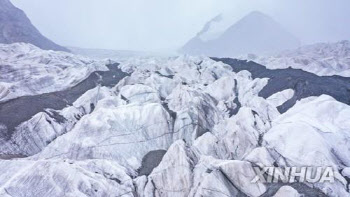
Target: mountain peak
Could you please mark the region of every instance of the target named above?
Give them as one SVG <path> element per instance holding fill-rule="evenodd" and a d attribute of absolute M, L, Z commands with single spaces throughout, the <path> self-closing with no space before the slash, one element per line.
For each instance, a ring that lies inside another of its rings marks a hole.
<path fill-rule="evenodd" d="M 247 15 L 244 17 L 257 17 L 258 18 L 263 17 L 267 17 L 269 16 L 261 12 L 256 10 L 257 11 L 253 11 L 251 12 Z"/>
<path fill-rule="evenodd" d="M 233 57 L 250 53 L 259 54 L 264 54 L 275 53 L 283 50 L 297 48 L 300 44 L 299 40 L 286 30 L 277 22 L 274 19 L 267 15 L 258 11 L 253 11 L 231 26 L 223 25 L 222 18 L 218 21 L 213 19 L 209 21 L 200 33 L 196 37 L 192 39 L 182 48 L 182 52 L 195 55 L 201 55 Z"/>
<path fill-rule="evenodd" d="M 277 23 L 272 17 L 259 11 L 254 11 L 250 13 L 242 18 L 240 21 L 248 21 L 263 22 L 261 21 L 269 22 L 273 22 Z"/>

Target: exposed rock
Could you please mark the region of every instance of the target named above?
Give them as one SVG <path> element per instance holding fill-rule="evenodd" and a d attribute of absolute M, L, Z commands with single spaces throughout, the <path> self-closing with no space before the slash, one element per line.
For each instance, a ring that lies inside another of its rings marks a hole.
<path fill-rule="evenodd" d="M 212 58 L 215 60 L 220 61 L 231 66 L 234 72 L 245 71 L 250 71 L 252 78 L 269 78 L 267 85 L 259 92 L 259 95 L 265 99 L 278 92 L 288 89 L 294 89 L 294 96 L 282 105 L 277 108 L 282 113 L 291 108 L 298 100 L 312 96 L 320 96 L 323 94 L 330 95 L 338 101 L 350 105 L 350 78 L 341 77 L 335 76 L 331 77 L 327 76 L 322 77 L 317 75 L 300 70 L 290 68 L 273 70 L 267 69 L 263 66 L 251 61 L 240 60 L 225 58 Z"/>
<path fill-rule="evenodd" d="M 145 155 L 143 159 L 142 158 L 142 163 L 140 168 L 138 169 L 139 173 L 140 176 L 144 175 L 148 175 L 147 176 L 151 173 L 153 169 L 159 165 L 162 160 L 162 159 L 166 152 L 165 150 L 154 150 L 156 151 L 151 151 Z"/>
<path fill-rule="evenodd" d="M 14 136 L 11 136 L 19 130 L 28 130 L 26 122 L 34 120 L 36 116 L 38 121 L 33 121 L 28 125 L 35 125 L 40 120 L 41 122 L 47 119 L 39 118 L 46 113 L 48 117 L 52 119 L 47 122 L 50 124 L 58 121 L 59 123 L 64 122 L 64 118 L 54 111 L 55 110 L 61 110 L 69 105 L 73 105 L 76 100 L 87 91 L 100 85 L 110 87 L 115 86 L 121 79 L 127 75 L 118 68 L 118 64 L 111 64 L 111 62 L 101 61 L 96 61 L 63 52 L 44 51 L 29 44 L 20 44 L 0 45 L 0 72 L 2 73 L 0 77 L 0 86 L 5 85 L 5 89 L 0 89 L 0 91 L 5 91 L 4 97 L 0 98 L 0 119 L 1 139 L 7 141 Z M 94 92 L 90 99 L 95 101 L 91 102 L 86 101 L 89 106 L 84 108 L 94 108 L 98 99 L 94 97 L 99 94 Z M 65 132 L 66 128 L 56 128 L 62 131 L 54 131 L 57 133 Z M 47 144 L 46 139 L 41 142 Z M 101 90 L 98 87 L 96 91 Z M 54 110 L 45 110 L 49 108 Z M 80 103 L 86 102 L 82 100 Z M 41 111 L 42 115 L 38 115 Z M 46 130 L 50 127 L 45 127 Z"/>
<path fill-rule="evenodd" d="M 0 3 L 0 43 L 9 44 L 19 42 L 30 43 L 42 49 L 47 50 L 66 51 L 70 51 L 63 47 L 56 44 L 42 35 L 32 24 L 31 22 L 23 11 L 17 8 L 8 0 L 1 0 Z"/>

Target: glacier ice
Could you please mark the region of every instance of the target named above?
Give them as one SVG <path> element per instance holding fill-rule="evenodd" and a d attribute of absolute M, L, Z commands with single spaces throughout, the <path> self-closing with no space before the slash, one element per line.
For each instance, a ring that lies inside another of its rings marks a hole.
<path fill-rule="evenodd" d="M 269 97 L 263 97 L 259 94 L 268 86 L 271 80 L 265 77 L 260 78 L 246 70 L 237 71 L 230 65 L 205 57 L 182 56 L 170 58 L 133 58 L 123 62 L 118 66 L 122 70 L 130 74 L 111 87 L 100 85 L 82 94 L 75 102 L 59 110 L 49 109 L 38 113 L 18 126 L 10 138 L 0 138 L 0 196 L 142 196 L 146 197 L 161 196 L 267 196 L 297 196 L 312 193 L 332 196 L 350 196 L 348 188 L 350 158 L 349 131 L 350 106 L 328 95 L 308 96 L 299 100 L 282 114 L 277 107 L 295 95 L 297 91 L 287 88 L 273 92 Z M 339 170 L 335 184 L 323 183 L 291 185 L 269 185 L 262 183 L 250 183 L 255 176 L 253 167 L 275 166 L 308 166 L 331 165 Z M 54 56 L 55 52 L 45 52 Z"/>

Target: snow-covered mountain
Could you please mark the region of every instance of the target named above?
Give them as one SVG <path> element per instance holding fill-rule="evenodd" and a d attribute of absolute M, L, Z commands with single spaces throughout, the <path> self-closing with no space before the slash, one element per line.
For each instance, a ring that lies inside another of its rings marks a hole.
<path fill-rule="evenodd" d="M 42 35 L 32 24 L 31 22 L 23 11 L 17 8 L 8 0 L 0 0 L 0 43 L 10 44 L 18 42 L 30 43 L 39 47 L 43 49 L 50 50 L 65 51 L 69 50 L 65 48 L 56 44 Z"/>
<path fill-rule="evenodd" d="M 220 21 L 225 20 L 219 15 L 207 23 L 201 31 L 184 46 L 181 50 L 182 53 L 199 55 L 203 55 L 219 57 L 233 57 L 250 53 L 261 54 L 271 54 L 282 50 L 295 48 L 299 46 L 299 40 L 283 28 L 280 24 L 276 22 L 270 17 L 262 13 L 256 11 L 249 14 L 231 26 L 226 28 L 225 23 Z"/>
<path fill-rule="evenodd" d="M 345 40 L 335 43 L 320 43 L 311 45 L 303 46 L 297 49 L 285 51 L 273 56 L 261 56 L 249 55 L 240 58 L 251 60 L 266 66 L 267 68 L 272 69 L 281 69 L 291 67 L 291 68 L 300 69 L 322 76 L 328 76 L 337 75 L 341 76 L 350 77 L 350 41 Z"/>
<path fill-rule="evenodd" d="M 0 103 L 0 132 L 0 196 L 142 196 L 146 197 L 165 196 L 173 197 L 202 196 L 301 196 L 349 196 L 350 160 L 350 120 L 349 92 L 350 78 L 322 77 L 299 70 L 290 69 L 270 70 L 253 62 L 202 57 L 181 56 L 170 58 L 132 58 L 118 65 L 108 63 L 108 70 L 100 71 L 101 79 L 96 81 L 88 77 L 83 82 L 67 89 L 68 93 L 81 83 L 96 82 L 95 86 L 79 95 L 77 99 L 64 105 L 44 107 L 35 114 L 26 116 L 22 122 L 14 121 L 19 115 L 9 113 L 5 116 L 1 116 L 6 109 L 18 110 L 20 114 L 32 105 L 27 99 L 33 98 L 43 103 L 50 96 L 57 95 L 63 100 L 70 95 L 53 92 L 42 94 L 38 93 Z M 336 179 L 334 183 L 316 183 L 278 184 L 250 183 L 255 176 L 253 166 L 331 166 L 335 168 Z M 21 50 L 16 49 L 19 45 L 8 45 L 7 49 L 13 52 L 11 56 L 19 58 L 16 64 L 37 65 L 37 58 L 22 58 L 24 49 L 31 46 L 20 46 Z M 41 52 L 46 62 L 54 61 L 57 54 L 51 51 Z M 46 64 L 41 63 L 36 67 L 46 69 Z M 3 130 L 10 124 L 13 130 Z M 21 77 L 34 76 L 29 72 Z M 112 71 L 112 77 L 103 76 Z M 44 75 L 51 75 L 40 71 Z"/>

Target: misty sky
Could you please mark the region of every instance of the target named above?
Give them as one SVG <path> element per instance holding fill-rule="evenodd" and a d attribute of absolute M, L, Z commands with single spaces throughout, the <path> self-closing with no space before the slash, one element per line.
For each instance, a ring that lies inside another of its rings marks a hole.
<path fill-rule="evenodd" d="M 35 26 L 46 36 L 61 45 L 89 48 L 119 49 L 132 50 L 152 50 L 175 49 L 180 47 L 199 32 L 205 23 L 220 13 L 231 16 L 233 23 L 252 11 L 258 10 L 272 17 L 297 37 L 305 44 L 323 41 L 337 41 L 343 39 L 350 39 L 350 0 L 49 0 L 11 0 L 16 6 L 24 10 Z"/>

